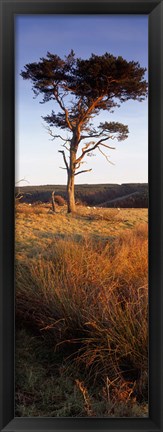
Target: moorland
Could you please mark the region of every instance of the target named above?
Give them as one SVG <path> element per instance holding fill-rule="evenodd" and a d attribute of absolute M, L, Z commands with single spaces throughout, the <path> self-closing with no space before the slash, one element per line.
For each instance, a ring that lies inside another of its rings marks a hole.
<path fill-rule="evenodd" d="M 16 199 L 15 216 L 16 239 L 15 243 L 16 311 L 16 340 L 15 345 L 16 363 L 16 416 L 77 417 L 144 417 L 148 415 L 148 211 L 144 202 L 144 208 L 124 208 L 119 200 L 113 209 L 108 204 L 102 207 L 102 203 L 137 193 L 141 197 L 147 195 L 147 186 L 123 186 L 123 190 L 117 185 L 112 191 L 105 185 L 100 186 L 81 185 L 78 190 L 76 215 L 67 214 L 64 191 L 63 187 L 49 186 L 49 192 L 46 186 L 19 188 L 21 199 Z M 53 189 L 60 198 L 56 199 L 56 210 L 54 214 L 51 209 L 51 193 Z M 39 195 L 48 192 L 50 196 L 47 200 Z"/>
<path fill-rule="evenodd" d="M 77 184 L 75 187 L 75 195 L 77 203 L 78 203 L 90 206 L 97 206 L 114 208 L 118 207 L 129 208 L 148 208 L 148 183 L 127 183 L 125 184 Z M 66 200 L 66 186 L 62 185 L 53 185 L 33 186 L 27 185 L 29 186 L 17 187 L 16 192 L 22 195 L 21 202 L 32 203 L 45 203 L 50 201 L 52 192 L 55 191 L 55 194 L 60 196 Z"/>

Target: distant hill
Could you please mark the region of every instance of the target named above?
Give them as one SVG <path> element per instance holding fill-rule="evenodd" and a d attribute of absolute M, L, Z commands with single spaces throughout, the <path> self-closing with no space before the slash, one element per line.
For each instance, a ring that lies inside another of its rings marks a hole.
<path fill-rule="evenodd" d="M 116 184 L 84 184 L 75 186 L 75 195 L 76 201 L 86 205 L 93 206 L 109 207 L 148 208 L 148 183 L 127 183 L 122 185 Z M 51 196 L 52 191 L 55 191 L 56 195 L 59 195 L 66 199 L 66 186 L 62 185 L 41 185 L 39 186 L 25 186 L 16 188 L 16 193 L 22 195 L 21 202 L 32 203 L 36 203 L 40 202 L 43 203 L 50 202 Z"/>

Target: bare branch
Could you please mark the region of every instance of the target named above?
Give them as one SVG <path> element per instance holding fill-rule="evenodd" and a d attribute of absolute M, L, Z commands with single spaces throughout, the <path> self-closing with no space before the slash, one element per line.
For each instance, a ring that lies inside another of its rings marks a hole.
<path fill-rule="evenodd" d="M 23 195 L 18 196 L 20 195 L 19 194 L 15 197 L 16 201 L 17 201 L 21 200 L 23 197 Z"/>
<path fill-rule="evenodd" d="M 85 145 L 82 149 L 82 154 L 88 149 L 90 145 L 94 143 L 94 142 L 91 141 L 86 144 Z"/>
<path fill-rule="evenodd" d="M 76 161 L 78 163 L 80 163 L 83 158 L 85 155 L 85 154 L 89 153 L 94 150 L 102 143 L 104 142 L 102 141 L 108 140 L 108 137 L 104 138 L 103 138 L 94 144 L 95 145 L 90 148 L 88 148 L 89 146 L 92 142 L 86 144 L 86 146 L 82 148 L 82 153 Z"/>
<path fill-rule="evenodd" d="M 19 182 L 23 182 L 23 181 L 28 183 L 29 185 L 30 183 L 30 182 L 24 178 L 22 179 L 21 179 L 15 183 L 15 185 L 21 183 Z"/>
<path fill-rule="evenodd" d="M 115 151 L 116 148 L 108 145 L 106 144 L 101 143 L 100 145 L 110 149 L 114 149 Z"/>
<path fill-rule="evenodd" d="M 65 154 L 66 153 L 62 150 L 58 150 L 58 152 L 62 153 L 63 158 L 67 171 L 68 173 L 69 171 L 69 169 Z"/>
<path fill-rule="evenodd" d="M 101 136 L 104 136 L 102 137 L 106 136 L 103 132 L 100 133 L 96 135 L 96 134 L 82 136 L 80 137 L 80 141 L 87 138 L 97 138 Z M 102 141 L 104 140 L 111 139 L 112 139 L 112 140 L 116 138 L 117 137 L 110 136 L 105 137 L 107 138 L 103 138 Z M 110 149 L 115 149 L 115 147 L 111 147 L 111 146 L 104 144 L 100 144 Z"/>
<path fill-rule="evenodd" d="M 52 135 L 52 140 L 57 139 L 55 138 L 60 138 L 62 140 L 66 143 L 67 142 L 71 140 L 64 138 L 60 135 L 55 135 L 53 134 L 51 129 L 50 128 L 50 127 L 43 125 L 43 126 L 48 132 L 51 137 Z"/>
<path fill-rule="evenodd" d="M 64 147 L 68 152 L 70 150 L 66 145 L 66 143 L 61 146 Z"/>
<path fill-rule="evenodd" d="M 79 174 L 92 171 L 92 169 L 87 169 L 89 170 L 82 170 L 78 172 L 77 172 L 74 174 L 75 176 Z"/>
<path fill-rule="evenodd" d="M 64 138 L 60 135 L 55 135 L 51 134 L 55 140 L 55 138 L 60 138 L 62 140 L 66 142 L 68 141 L 70 141 Z"/>
<path fill-rule="evenodd" d="M 83 135 L 80 137 L 80 141 L 84 139 L 91 138 L 97 138 L 103 135 L 103 132 L 98 133 L 100 134 L 93 134 L 87 135 Z"/>
<path fill-rule="evenodd" d="M 79 169 L 81 165 L 81 164 L 85 164 L 87 162 L 85 161 L 81 161 L 81 162 L 76 164 L 76 162 L 75 165 L 76 165 L 75 168 L 75 169 Z"/>
<path fill-rule="evenodd" d="M 111 165 L 116 165 L 114 163 L 110 161 L 109 156 L 104 153 L 100 148 L 99 146 L 98 149 L 100 152 L 106 159 Z"/>

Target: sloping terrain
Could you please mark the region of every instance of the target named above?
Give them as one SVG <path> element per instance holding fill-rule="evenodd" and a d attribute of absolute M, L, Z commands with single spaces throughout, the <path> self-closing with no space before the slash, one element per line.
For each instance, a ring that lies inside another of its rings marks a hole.
<path fill-rule="evenodd" d="M 51 204 L 31 204 L 17 202 L 15 212 L 15 280 L 16 284 L 15 299 L 16 335 L 15 348 L 16 361 L 15 382 L 15 402 L 16 416 L 23 417 L 148 417 L 148 213 L 147 209 L 114 209 L 78 205 L 76 215 L 67 214 L 67 206 L 56 206 L 56 213 L 51 213 Z"/>
<path fill-rule="evenodd" d="M 148 208 L 148 184 L 144 183 L 134 183 L 132 184 L 124 184 L 120 185 L 116 184 L 84 184 L 75 186 L 75 194 L 76 202 L 90 206 L 113 207 L 144 208 Z M 55 191 L 55 194 L 61 196 L 66 200 L 66 186 L 62 185 L 45 185 L 43 186 L 29 186 L 16 188 L 16 192 L 21 197 L 20 202 L 31 203 L 46 203 L 50 201 L 51 197 L 52 191 Z"/>

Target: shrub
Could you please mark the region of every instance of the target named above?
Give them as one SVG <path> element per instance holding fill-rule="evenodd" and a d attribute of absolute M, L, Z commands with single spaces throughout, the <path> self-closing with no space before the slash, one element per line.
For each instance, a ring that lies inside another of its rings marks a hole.
<path fill-rule="evenodd" d="M 55 195 L 54 197 L 55 199 L 55 203 L 59 205 L 60 206 L 64 206 L 66 203 L 65 199 L 61 196 L 59 195 Z"/>

